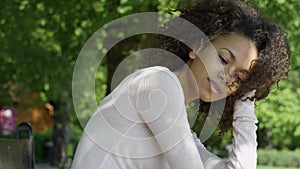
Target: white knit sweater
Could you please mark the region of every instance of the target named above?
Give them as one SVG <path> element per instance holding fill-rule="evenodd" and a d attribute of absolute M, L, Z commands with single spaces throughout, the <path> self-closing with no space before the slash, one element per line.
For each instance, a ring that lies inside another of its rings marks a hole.
<path fill-rule="evenodd" d="M 228 161 L 223 160 L 206 150 L 195 134 L 191 133 L 185 108 L 183 91 L 179 81 L 174 73 L 163 67 L 151 67 L 136 71 L 125 78 L 113 91 L 110 95 L 103 99 L 98 109 L 90 119 L 84 130 L 73 161 L 72 169 L 205 169 L 238 168 L 252 169 L 256 168 L 256 124 L 257 120 L 254 114 L 254 103 L 249 101 L 245 102 L 239 102 L 236 107 L 234 112 L 233 133 L 234 137 L 232 146 L 232 150 Z"/>

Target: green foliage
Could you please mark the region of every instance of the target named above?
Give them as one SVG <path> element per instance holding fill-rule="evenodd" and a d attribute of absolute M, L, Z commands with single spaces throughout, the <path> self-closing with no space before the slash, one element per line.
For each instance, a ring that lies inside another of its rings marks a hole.
<path fill-rule="evenodd" d="M 53 1 L 45 0 L 41 1 L 31 0 L 0 0 L 0 60 L 1 64 L 0 93 L 0 106 L 11 105 L 13 100 L 21 96 L 26 92 L 42 92 L 41 96 L 43 101 L 71 102 L 71 86 L 73 69 L 77 57 L 84 44 L 93 33 L 104 25 L 120 17 L 137 12 L 155 11 L 166 12 L 179 6 L 187 5 L 190 1 L 184 0 L 121 0 Z M 278 89 L 274 90 L 266 100 L 257 103 L 256 111 L 259 121 L 258 139 L 260 147 L 288 148 L 293 149 L 300 147 L 300 118 L 299 114 L 300 110 L 299 101 L 300 57 L 298 57 L 300 49 L 299 43 L 300 35 L 300 17 L 299 13 L 300 3 L 296 0 L 249 0 L 265 15 L 281 25 L 286 30 L 292 51 L 291 71 L 288 79 L 279 85 Z M 96 92 L 98 103 L 105 96 L 107 77 L 107 63 L 105 62 L 100 66 L 96 75 Z M 226 135 L 221 140 L 215 132 L 213 139 L 219 140 L 207 146 L 213 147 L 222 147 L 231 142 L 231 137 Z M 71 123 L 77 127 L 75 134 L 71 134 L 71 138 L 79 139 L 80 130 L 76 115 L 72 110 Z"/>
<path fill-rule="evenodd" d="M 279 167 L 271 166 L 259 165 L 258 164 L 257 169 L 296 169 L 298 168 L 290 167 Z"/>
<path fill-rule="evenodd" d="M 15 139 L 16 137 L 16 133 L 14 132 L 6 135 L 0 134 L 0 140 L 1 138 L 8 139 Z"/>
<path fill-rule="evenodd" d="M 227 146 L 229 146 L 232 142 L 232 131 L 229 131 L 222 135 L 220 135 L 218 131 L 215 131 L 211 137 L 205 142 L 203 143 L 206 148 L 211 152 L 222 158 L 228 158 L 228 151 Z"/>
<path fill-rule="evenodd" d="M 291 90 L 287 83 L 282 83 L 286 86 L 279 91 L 275 92 L 265 100 L 261 102 L 257 103 L 256 113 L 260 122 L 259 123 L 259 133 L 258 138 L 262 142 L 268 138 L 266 138 L 268 130 L 270 133 L 268 134 L 272 136 L 272 140 L 270 143 L 274 148 L 280 148 L 278 149 L 287 148 L 294 149 L 300 146 L 299 142 L 297 141 L 300 137 L 299 133 L 300 119 L 296 114 L 300 112 L 299 102 L 299 95 L 297 92 Z M 269 146 L 267 145 L 261 144 L 260 147 Z"/>
<path fill-rule="evenodd" d="M 287 150 L 281 150 L 281 151 L 273 149 L 269 150 L 270 149 L 259 149 L 258 152 L 258 164 L 261 165 L 277 166 L 290 167 L 300 167 L 300 150 L 298 149 L 293 151 Z"/>
<path fill-rule="evenodd" d="M 300 37 L 300 15 L 297 13 L 300 8 L 300 3 L 296 0 L 276 0 L 272 1 L 262 0 L 250 0 L 256 7 L 260 9 L 265 16 L 280 24 L 286 32 L 292 50 L 291 69 L 288 79 L 280 83 L 278 87 L 270 94 L 266 100 L 257 103 L 256 111 L 259 121 L 258 139 L 260 147 L 272 147 L 281 149 L 284 148 L 294 149 L 300 146 L 299 140 L 300 120 L 299 111 L 300 113 L 299 90 L 299 68 L 300 58 L 298 57 L 300 49 L 300 45 L 297 45 Z"/>
<path fill-rule="evenodd" d="M 71 130 L 70 135 L 70 142 L 74 142 L 73 141 L 77 142 L 80 138 L 82 134 L 83 131 L 82 130 L 78 125 L 71 124 L 70 129 Z"/>
<path fill-rule="evenodd" d="M 43 162 L 43 161 L 47 154 L 50 154 L 50 149 L 47 150 L 46 145 L 46 143 L 52 140 L 52 130 L 48 130 L 41 133 L 37 134 L 34 135 L 34 141 L 35 157 L 35 161 L 38 162 Z M 49 148 L 51 148 L 50 146 Z"/>
<path fill-rule="evenodd" d="M 48 130 L 34 135 L 34 142 L 35 154 L 36 162 L 42 162 L 51 156 L 51 153 L 53 153 L 53 145 L 48 145 L 48 148 L 47 145 L 50 142 L 52 142 L 52 135 L 53 131 L 52 130 Z M 76 145 L 78 140 L 79 140 L 82 133 L 82 129 L 77 126 L 73 125 L 71 125 L 70 130 L 71 128 L 70 135 L 70 142 L 66 143 L 66 151 L 67 155 L 72 156 L 74 152 L 74 149 Z"/>

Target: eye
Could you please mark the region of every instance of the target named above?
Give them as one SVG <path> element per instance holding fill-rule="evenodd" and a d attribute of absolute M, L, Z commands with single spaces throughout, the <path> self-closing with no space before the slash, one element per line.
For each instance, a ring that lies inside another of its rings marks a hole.
<path fill-rule="evenodd" d="M 237 72 L 236 77 L 239 82 L 246 79 L 248 75 L 248 72 L 246 71 L 242 71 L 238 73 Z"/>
<path fill-rule="evenodd" d="M 236 77 L 238 82 L 242 81 L 244 79 L 241 75 L 237 75 Z"/>
<path fill-rule="evenodd" d="M 220 55 L 219 54 L 219 58 L 222 63 L 222 64 L 227 65 L 228 63 L 228 62 L 225 57 L 224 57 Z"/>

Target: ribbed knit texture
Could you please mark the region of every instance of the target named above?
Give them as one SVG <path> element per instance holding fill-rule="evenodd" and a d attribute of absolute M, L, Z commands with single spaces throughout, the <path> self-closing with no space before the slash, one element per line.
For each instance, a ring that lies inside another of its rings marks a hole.
<path fill-rule="evenodd" d="M 114 90 L 110 95 L 103 99 L 98 109 L 90 119 L 84 130 L 83 134 L 76 151 L 72 166 L 72 169 L 179 169 L 226 168 L 232 168 L 242 166 L 247 163 L 252 166 L 256 165 L 256 138 L 253 115 L 248 112 L 249 116 L 237 115 L 234 124 L 234 137 L 233 152 L 228 163 L 212 154 L 206 150 L 196 136 L 191 134 L 184 103 L 184 95 L 179 81 L 175 75 L 166 68 L 162 67 L 153 67 L 139 70 L 126 77 Z M 241 109 L 235 111 L 249 111 L 246 106 Z M 239 157 L 244 154 L 248 157 Z"/>
<path fill-rule="evenodd" d="M 254 113 L 254 102 L 248 100 L 246 101 L 238 101 L 235 106 L 234 114 L 233 129 L 233 141 L 231 145 L 231 150 L 229 154 L 229 159 L 226 161 L 207 151 L 203 145 L 197 137 L 195 133 L 193 133 L 193 137 L 196 144 L 202 160 L 204 165 L 205 169 L 256 169 L 257 163 L 257 140 L 256 142 L 257 136 L 256 134 L 257 126 L 254 124 L 258 122 L 256 117 Z M 251 95 L 252 93 L 248 93 Z"/>

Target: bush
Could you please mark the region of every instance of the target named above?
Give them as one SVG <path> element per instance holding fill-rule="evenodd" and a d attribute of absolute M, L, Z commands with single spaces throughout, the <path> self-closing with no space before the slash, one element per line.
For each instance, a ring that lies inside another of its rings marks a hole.
<path fill-rule="evenodd" d="M 49 153 L 44 151 L 46 151 L 46 146 L 45 148 L 46 142 L 52 141 L 52 130 L 50 129 L 51 130 L 44 131 L 40 133 L 38 133 L 34 135 L 34 140 L 35 156 L 35 161 L 38 162 L 44 162 L 45 158 L 47 158 L 46 155 L 46 153 Z"/>
<path fill-rule="evenodd" d="M 268 165 L 275 166 L 294 167 L 300 167 L 300 149 L 294 150 L 295 151 L 287 150 L 280 150 L 270 149 L 272 150 L 266 149 L 259 149 L 258 152 L 258 165 Z"/>

